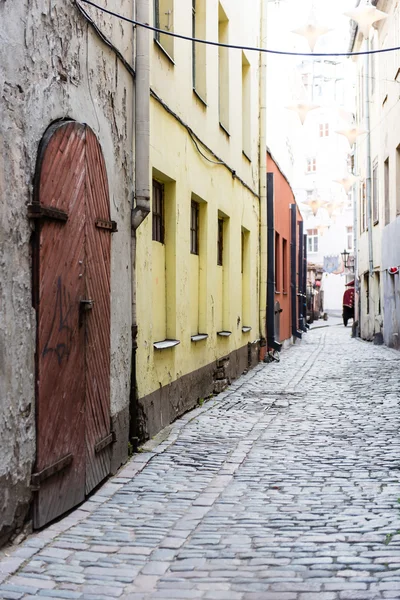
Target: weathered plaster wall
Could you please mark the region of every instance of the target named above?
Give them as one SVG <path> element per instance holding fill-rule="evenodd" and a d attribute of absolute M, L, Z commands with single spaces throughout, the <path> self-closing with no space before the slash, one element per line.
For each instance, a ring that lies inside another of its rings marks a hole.
<path fill-rule="evenodd" d="M 20 526 L 27 513 L 31 497 L 29 482 L 35 455 L 35 397 L 34 393 L 35 355 L 35 314 L 32 308 L 30 240 L 32 227 L 27 218 L 27 206 L 32 200 L 36 156 L 39 143 L 46 129 L 53 121 L 67 117 L 87 123 L 98 136 L 105 158 L 110 186 L 111 218 L 117 221 L 119 231 L 112 237 L 111 413 L 124 431 L 129 395 L 130 355 L 130 202 L 132 190 L 132 148 L 133 80 L 111 50 L 101 42 L 71 0 L 1 0 L 0 5 L 0 195 L 1 199 L 0 226 L 0 545 L 15 526 Z M 92 14 L 101 30 L 110 38 L 128 61 L 132 63 L 132 28 L 92 10 Z M 125 0 L 119 4 L 119 11 L 132 17 L 132 2 Z M 117 451 L 119 458 L 114 461 L 114 467 L 123 457 L 127 439 L 125 433 Z"/>

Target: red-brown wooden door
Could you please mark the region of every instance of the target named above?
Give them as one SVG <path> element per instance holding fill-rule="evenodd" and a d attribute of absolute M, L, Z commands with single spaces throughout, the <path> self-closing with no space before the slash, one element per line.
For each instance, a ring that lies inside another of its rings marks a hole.
<path fill-rule="evenodd" d="M 37 374 L 36 389 L 37 457 L 32 482 L 35 490 L 34 509 L 34 526 L 38 528 L 80 503 L 88 493 L 109 474 L 111 457 L 110 406 L 110 256 L 111 246 L 108 184 L 102 152 L 94 133 L 85 125 L 73 122 L 65 122 L 51 126 L 42 142 L 38 159 L 36 198 L 29 215 L 37 220 L 34 268 L 34 295 L 37 312 Z"/>

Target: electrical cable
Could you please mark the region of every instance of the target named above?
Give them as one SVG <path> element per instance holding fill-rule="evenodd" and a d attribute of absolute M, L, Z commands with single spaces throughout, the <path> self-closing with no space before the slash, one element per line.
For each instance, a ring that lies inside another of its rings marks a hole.
<path fill-rule="evenodd" d="M 229 44 L 207 40 L 192 37 L 164 30 L 129 18 L 98 5 L 90 0 L 80 0 L 80 1 L 92 6 L 99 10 L 126 22 L 164 35 L 192 42 L 231 49 L 252 51 L 277 55 L 290 56 L 323 57 L 345 57 L 369 55 L 391 52 L 400 50 L 400 46 L 380 49 L 356 52 L 318 53 L 307 53 L 284 51 L 248 46 Z"/>
<path fill-rule="evenodd" d="M 182 126 L 186 129 L 196 148 L 203 158 L 212 163 L 223 166 L 230 172 L 233 178 L 240 182 L 242 186 L 246 188 L 252 195 L 258 199 L 259 195 L 239 176 L 237 174 L 235 170 L 231 167 L 217 155 L 199 137 L 188 124 L 167 105 L 157 94 L 152 88 L 150 94 L 164 109 L 167 112 Z M 214 161 L 207 157 L 199 148 L 199 144 L 205 148 L 216 160 Z"/>
<path fill-rule="evenodd" d="M 109 47 L 116 55 L 126 69 L 133 78 L 135 78 L 135 72 L 133 68 L 124 57 L 122 54 L 114 45 L 105 35 L 99 28 L 90 16 L 84 9 L 77 0 L 75 0 L 75 4 L 78 9 L 82 15 L 91 26 L 97 35 L 105 45 Z"/>

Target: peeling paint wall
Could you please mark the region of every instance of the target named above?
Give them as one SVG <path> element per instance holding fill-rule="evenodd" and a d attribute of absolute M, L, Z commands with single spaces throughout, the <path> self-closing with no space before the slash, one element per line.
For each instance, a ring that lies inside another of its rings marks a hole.
<path fill-rule="evenodd" d="M 30 477 L 35 458 L 35 395 L 34 391 L 36 318 L 32 307 L 30 239 L 32 226 L 27 217 L 27 206 L 32 200 L 36 156 L 40 139 L 53 121 L 67 117 L 88 124 L 98 136 L 105 158 L 110 188 L 111 218 L 118 222 L 118 232 L 112 237 L 111 358 L 111 414 L 115 425 L 120 431 L 114 463 L 116 469 L 126 454 L 131 352 L 130 327 L 131 323 L 130 252 L 130 205 L 133 188 L 133 79 L 111 49 L 105 46 L 71 0 L 0 0 L 0 196 L 2 204 L 0 215 L 0 437 L 1 441 L 0 470 L 0 544 L 5 541 L 12 531 L 19 528 L 28 514 L 31 500 Z M 85 7 L 102 32 L 110 39 L 131 65 L 133 55 L 133 31 L 131 26 Z M 132 18 L 133 3 L 129 0 L 120 0 L 118 11 Z"/>

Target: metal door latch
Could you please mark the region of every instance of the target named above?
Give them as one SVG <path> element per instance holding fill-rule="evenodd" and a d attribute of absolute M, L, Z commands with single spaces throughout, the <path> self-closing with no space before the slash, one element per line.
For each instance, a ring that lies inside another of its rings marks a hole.
<path fill-rule="evenodd" d="M 80 300 L 80 306 L 82 311 L 88 311 L 93 309 L 93 300 L 91 299 Z"/>

